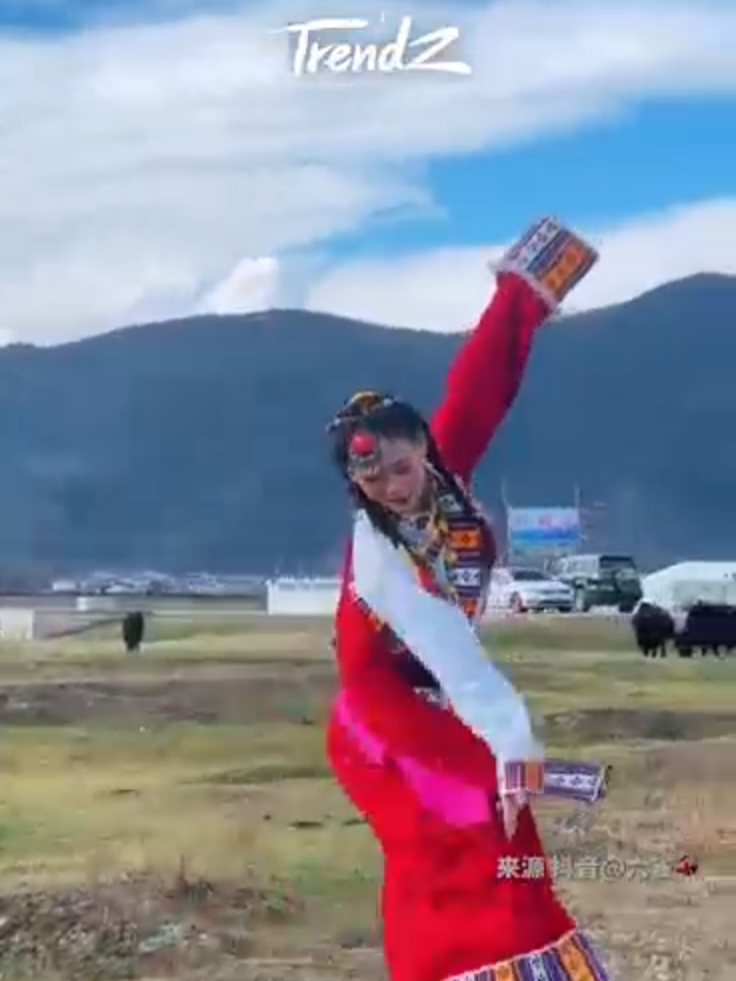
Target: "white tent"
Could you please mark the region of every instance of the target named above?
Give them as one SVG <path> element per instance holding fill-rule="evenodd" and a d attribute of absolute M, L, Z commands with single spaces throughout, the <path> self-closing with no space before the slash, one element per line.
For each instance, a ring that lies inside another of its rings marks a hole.
<path fill-rule="evenodd" d="M 702 601 L 736 605 L 736 562 L 687 561 L 673 565 L 646 576 L 643 580 L 644 599 L 675 612 L 686 610 L 695 602 Z"/>

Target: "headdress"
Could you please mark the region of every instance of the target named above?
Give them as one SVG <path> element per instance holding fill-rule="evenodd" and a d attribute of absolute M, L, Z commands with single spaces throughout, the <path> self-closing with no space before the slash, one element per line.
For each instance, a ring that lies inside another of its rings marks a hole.
<path fill-rule="evenodd" d="M 374 391 L 359 391 L 347 400 L 327 427 L 327 432 L 333 432 L 343 427 L 354 423 L 380 409 L 393 404 L 397 401 L 394 397 Z"/>
<path fill-rule="evenodd" d="M 331 433 L 338 432 L 342 429 L 350 430 L 346 445 L 347 467 L 349 474 L 354 475 L 369 476 L 379 471 L 381 462 L 380 440 L 376 435 L 361 428 L 360 423 L 378 410 L 397 403 L 394 397 L 372 391 L 361 391 L 352 395 L 338 412 L 326 429 Z"/>

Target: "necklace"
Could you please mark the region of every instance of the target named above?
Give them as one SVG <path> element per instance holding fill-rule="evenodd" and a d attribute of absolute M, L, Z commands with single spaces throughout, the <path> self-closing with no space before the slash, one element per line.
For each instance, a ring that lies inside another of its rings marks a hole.
<path fill-rule="evenodd" d="M 449 544 L 450 528 L 448 520 L 439 503 L 439 495 L 434 493 L 430 510 L 412 519 L 405 519 L 401 526 L 401 531 L 409 556 L 419 568 L 420 576 L 426 586 L 438 590 L 448 598 L 457 601 L 457 593 L 451 582 L 450 571 L 457 560 L 456 554 Z"/>

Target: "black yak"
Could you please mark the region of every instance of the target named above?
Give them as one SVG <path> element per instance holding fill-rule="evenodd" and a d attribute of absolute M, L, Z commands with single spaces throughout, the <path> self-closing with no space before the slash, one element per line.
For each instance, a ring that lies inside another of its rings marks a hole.
<path fill-rule="evenodd" d="M 688 611 L 683 628 L 677 635 L 676 644 L 681 657 L 690 657 L 694 649 L 699 649 L 703 655 L 709 652 L 719 656 L 723 647 L 729 652 L 736 647 L 736 607 L 725 604 L 697 602 Z"/>
<path fill-rule="evenodd" d="M 127 652 L 137 652 L 140 648 L 145 632 L 145 619 L 143 613 L 136 611 L 127 614 L 123 620 L 122 625 L 122 638 Z"/>
<path fill-rule="evenodd" d="M 656 604 L 644 600 L 639 603 L 631 618 L 631 622 L 637 645 L 643 655 L 646 657 L 667 656 L 667 644 L 675 639 L 676 625 L 673 617 L 668 611 Z"/>

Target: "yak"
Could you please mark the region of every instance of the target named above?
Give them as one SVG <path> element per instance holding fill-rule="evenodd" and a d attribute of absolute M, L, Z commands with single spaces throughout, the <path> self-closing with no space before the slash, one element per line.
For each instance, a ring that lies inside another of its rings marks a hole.
<path fill-rule="evenodd" d="M 729 652 L 736 647 L 736 607 L 726 604 L 709 603 L 701 601 L 696 603 L 688 610 L 683 628 L 677 635 L 676 644 L 681 657 L 691 657 L 694 649 L 699 649 L 703 655 L 709 652 L 719 656 L 723 648 Z"/>
<path fill-rule="evenodd" d="M 632 627 L 638 648 L 645 657 L 666 657 L 668 643 L 675 640 L 676 628 L 674 618 L 668 611 L 654 603 L 644 600 L 639 603 L 631 618 Z"/>
<path fill-rule="evenodd" d="M 122 638 L 126 651 L 130 653 L 139 651 L 145 632 L 145 619 L 143 613 L 137 611 L 129 612 L 124 618 L 122 624 Z"/>

